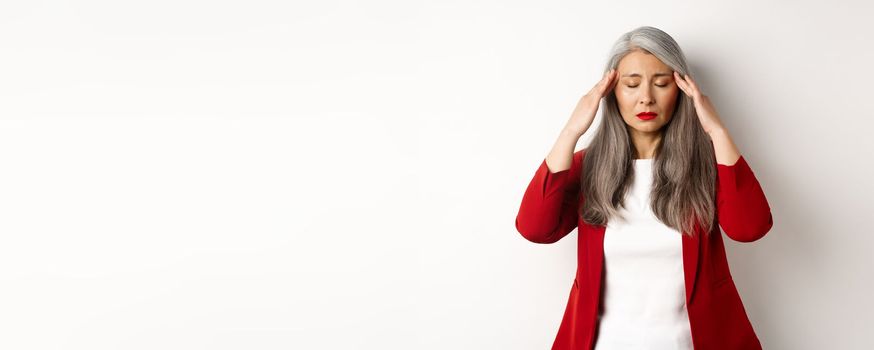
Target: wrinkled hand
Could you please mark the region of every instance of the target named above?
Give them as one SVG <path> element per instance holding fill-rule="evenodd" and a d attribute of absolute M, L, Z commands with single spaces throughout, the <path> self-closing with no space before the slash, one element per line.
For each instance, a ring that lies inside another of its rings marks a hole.
<path fill-rule="evenodd" d="M 704 131 L 710 134 L 716 131 L 723 131 L 724 127 L 715 108 L 707 96 L 702 93 L 693 79 L 688 75 L 681 77 L 675 70 L 674 74 L 675 82 L 682 91 L 693 99 L 695 108 L 701 124 Z"/>

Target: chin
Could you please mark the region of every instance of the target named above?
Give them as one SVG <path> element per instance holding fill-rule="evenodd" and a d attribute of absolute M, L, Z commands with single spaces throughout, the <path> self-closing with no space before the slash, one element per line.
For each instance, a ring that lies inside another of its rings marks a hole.
<path fill-rule="evenodd" d="M 665 123 L 651 123 L 651 121 L 643 122 L 643 124 L 637 121 L 636 120 L 635 124 L 627 125 L 631 128 L 639 132 L 643 132 L 647 133 L 654 132 L 661 130 Z"/>

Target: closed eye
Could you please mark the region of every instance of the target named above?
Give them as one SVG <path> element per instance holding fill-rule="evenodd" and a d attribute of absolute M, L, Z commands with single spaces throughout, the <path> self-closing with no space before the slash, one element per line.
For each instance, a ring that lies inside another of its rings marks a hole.
<path fill-rule="evenodd" d="M 640 85 L 625 85 L 630 88 L 635 88 L 639 86 Z M 667 87 L 669 84 L 660 85 L 656 84 L 657 87 Z"/>

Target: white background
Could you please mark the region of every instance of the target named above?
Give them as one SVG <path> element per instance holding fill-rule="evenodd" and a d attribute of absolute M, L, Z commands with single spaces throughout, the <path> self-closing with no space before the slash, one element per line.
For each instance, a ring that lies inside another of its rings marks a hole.
<path fill-rule="evenodd" d="M 732 272 L 750 318 L 766 349 L 868 349 L 874 320 L 872 234 L 872 89 L 871 6 L 862 1 L 700 2 L 343 1 L 295 3 L 280 1 L 53 1 L 3 2 L 0 6 L 0 349 L 549 349 L 555 336 L 575 273 L 576 231 L 554 245 L 535 245 L 523 239 L 512 225 L 525 188 L 581 96 L 600 78 L 610 46 L 622 33 L 645 24 L 665 30 L 680 43 L 704 92 L 709 95 L 768 196 L 775 223 L 769 235 L 751 245 L 726 240 Z"/>

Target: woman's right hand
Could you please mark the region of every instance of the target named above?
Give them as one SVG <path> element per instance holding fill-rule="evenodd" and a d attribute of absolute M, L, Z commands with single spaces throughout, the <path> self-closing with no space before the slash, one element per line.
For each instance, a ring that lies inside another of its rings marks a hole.
<path fill-rule="evenodd" d="M 613 90 L 618 80 L 618 73 L 614 68 L 605 73 L 601 80 L 586 94 L 580 98 L 566 126 L 566 130 L 582 135 L 586 132 L 591 125 L 594 119 L 600 103 L 601 99 Z"/>

